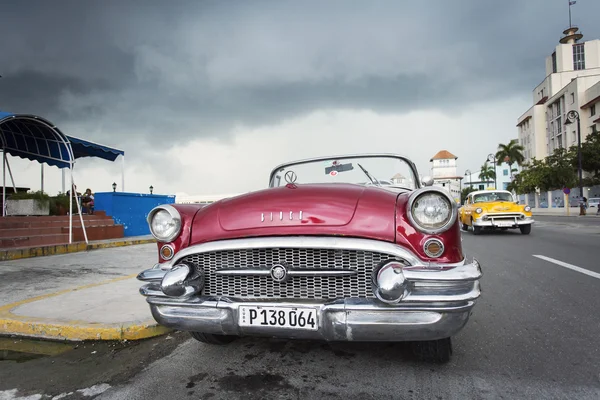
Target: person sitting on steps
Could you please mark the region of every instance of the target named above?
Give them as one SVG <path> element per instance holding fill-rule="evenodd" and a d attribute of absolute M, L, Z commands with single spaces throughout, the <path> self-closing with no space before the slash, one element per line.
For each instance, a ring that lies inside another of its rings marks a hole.
<path fill-rule="evenodd" d="M 83 213 L 88 214 L 93 214 L 94 210 L 94 197 L 92 191 L 88 188 L 83 195 L 81 201 L 82 199 L 82 209 Z"/>

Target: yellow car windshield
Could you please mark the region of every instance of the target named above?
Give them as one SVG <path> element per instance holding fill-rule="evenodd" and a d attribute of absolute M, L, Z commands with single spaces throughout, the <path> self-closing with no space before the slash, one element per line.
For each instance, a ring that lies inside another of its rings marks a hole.
<path fill-rule="evenodd" d="M 513 201 L 512 194 L 505 192 L 488 192 L 490 193 L 485 193 L 474 195 L 474 203 L 484 202 L 505 201 Z"/>

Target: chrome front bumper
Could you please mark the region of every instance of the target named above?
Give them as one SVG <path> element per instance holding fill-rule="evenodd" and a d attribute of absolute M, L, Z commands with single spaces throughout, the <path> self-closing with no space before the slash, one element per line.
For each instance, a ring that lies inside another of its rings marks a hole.
<path fill-rule="evenodd" d="M 404 297 L 397 304 L 388 304 L 376 298 L 348 298 L 329 301 L 290 298 L 282 299 L 255 299 L 218 296 L 204 296 L 192 290 L 183 290 L 181 296 L 169 296 L 165 294 L 174 280 L 164 277 L 170 272 L 176 271 L 175 261 L 164 265 L 158 264 L 154 267 L 139 274 L 138 279 L 147 283 L 140 288 L 140 293 L 147 298 L 154 319 L 161 325 L 180 330 L 227 335 L 311 339 L 334 341 L 396 341 L 433 340 L 449 337 L 460 331 L 466 324 L 477 299 L 481 294 L 479 280 L 482 275 L 481 267 L 476 260 L 449 265 L 423 263 L 398 246 L 378 243 L 410 260 L 411 265 L 406 267 L 404 274 L 407 284 Z M 315 309 L 318 329 L 314 330 L 305 330 L 267 326 L 242 326 L 238 323 L 241 306 L 284 307 L 309 307 Z M 374 245 L 371 241 L 344 239 L 343 242 L 361 246 Z M 187 288 L 187 281 L 179 276 L 175 281 Z M 202 249 L 203 244 L 193 249 L 185 249 L 188 253 Z M 220 244 L 211 244 L 211 250 Z M 244 240 L 246 244 L 258 242 Z"/>
<path fill-rule="evenodd" d="M 480 218 L 473 220 L 472 226 L 485 227 L 508 228 L 516 228 L 523 225 L 530 225 L 535 222 L 533 218 L 529 218 L 521 219 L 517 218 L 511 219 L 504 218 L 497 220 L 490 216 L 486 221 Z M 502 223 L 507 223 L 508 221 L 512 225 L 502 225 Z"/>
<path fill-rule="evenodd" d="M 153 297 L 148 297 L 148 301 L 154 318 L 159 324 L 181 330 L 227 335 L 274 337 L 296 339 L 313 339 L 331 341 L 397 341 L 434 340 L 452 336 L 462 329 L 468 320 L 474 301 L 467 301 L 455 304 L 421 305 L 411 305 L 387 306 L 376 300 L 364 299 L 349 299 L 326 303 L 292 302 L 236 302 L 229 299 L 206 299 L 197 297 L 184 300 Z M 314 331 L 271 327 L 242 327 L 237 323 L 240 305 L 314 307 L 318 310 L 317 315 L 318 330 Z"/>

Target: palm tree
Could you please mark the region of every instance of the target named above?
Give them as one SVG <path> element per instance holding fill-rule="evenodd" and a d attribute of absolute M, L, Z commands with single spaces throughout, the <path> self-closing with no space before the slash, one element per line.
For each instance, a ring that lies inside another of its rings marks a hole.
<path fill-rule="evenodd" d="M 484 181 L 495 180 L 496 176 L 495 168 L 487 163 L 487 160 L 481 167 L 479 175 L 481 180 Z"/>
<path fill-rule="evenodd" d="M 498 150 L 496 154 L 496 158 L 498 166 L 505 162 L 510 166 L 512 172 L 512 165 L 516 163 L 518 166 L 522 166 L 525 159 L 523 152 L 525 150 L 523 146 L 519 144 L 517 139 L 513 139 L 507 144 L 498 144 Z"/>

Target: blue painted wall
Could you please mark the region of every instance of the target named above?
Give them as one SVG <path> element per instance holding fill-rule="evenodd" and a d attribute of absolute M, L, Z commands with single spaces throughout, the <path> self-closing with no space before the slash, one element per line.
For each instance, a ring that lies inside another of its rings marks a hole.
<path fill-rule="evenodd" d="M 150 231 L 146 219 L 148 214 L 154 207 L 164 204 L 173 204 L 175 201 L 175 195 L 154 195 L 137 193 L 117 192 L 98 192 L 94 194 L 96 211 L 105 211 L 107 215 L 112 216 L 116 224 L 122 224 L 124 227 L 124 234 L 126 237 L 131 236 L 150 235 Z"/>

